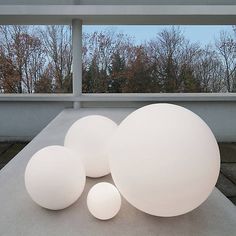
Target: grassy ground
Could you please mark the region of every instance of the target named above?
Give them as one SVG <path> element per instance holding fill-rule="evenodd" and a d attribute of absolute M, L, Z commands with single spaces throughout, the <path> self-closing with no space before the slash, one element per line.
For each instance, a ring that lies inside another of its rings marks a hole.
<path fill-rule="evenodd" d="M 221 143 L 219 144 L 221 155 L 221 168 L 220 175 L 218 179 L 217 185 L 216 185 L 221 192 L 227 197 L 236 205 L 236 143 Z"/>
<path fill-rule="evenodd" d="M 10 142 L 6 143 L 0 143 L 0 169 L 4 167 L 11 159 L 27 145 L 27 143 L 23 143 L 19 142 L 15 143 Z"/>

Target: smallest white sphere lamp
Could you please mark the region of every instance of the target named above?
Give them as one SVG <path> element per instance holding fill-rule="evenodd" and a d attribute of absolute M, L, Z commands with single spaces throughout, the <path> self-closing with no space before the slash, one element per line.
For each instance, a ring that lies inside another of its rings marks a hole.
<path fill-rule="evenodd" d="M 119 192 L 115 186 L 109 183 L 105 182 L 101 182 L 93 186 L 90 190 L 87 197 L 87 205 L 90 212 L 95 218 L 102 220 L 107 220 L 112 218 L 119 212 L 121 205 L 121 197 Z"/>

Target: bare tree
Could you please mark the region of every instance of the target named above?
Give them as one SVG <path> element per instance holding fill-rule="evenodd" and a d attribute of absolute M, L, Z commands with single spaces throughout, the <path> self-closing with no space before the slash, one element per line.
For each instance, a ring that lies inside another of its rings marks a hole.
<path fill-rule="evenodd" d="M 227 92 L 232 92 L 236 91 L 236 37 L 233 37 L 233 35 L 229 33 L 225 32 L 221 32 L 220 37 L 220 38 L 216 40 L 216 47 L 218 51 L 219 56 L 223 64 L 224 70 L 224 80 Z"/>
<path fill-rule="evenodd" d="M 10 58 L 6 58 L 5 54 L 3 52 L 1 48 L 0 51 L 0 92 L 3 93 L 18 93 L 18 83 L 19 77 L 15 67 L 14 66 Z"/>
<path fill-rule="evenodd" d="M 17 73 L 17 93 L 30 93 L 34 92 L 34 83 L 39 77 L 45 62 L 40 39 L 33 33 L 32 28 L 24 26 L 0 26 L 1 40 L 2 55 L 10 61 L 15 70 L 15 73 Z"/>
<path fill-rule="evenodd" d="M 41 30 L 41 39 L 44 45 L 47 57 L 48 62 L 53 73 L 52 81 L 54 79 L 53 83 L 55 88 L 55 92 L 72 92 L 72 47 L 71 34 L 71 30 L 68 26 L 60 25 L 51 25 Z"/>
<path fill-rule="evenodd" d="M 223 80 L 222 78 L 224 73 L 223 72 L 223 65 L 217 53 L 212 46 L 208 45 L 203 49 L 201 50 L 196 64 L 195 67 L 195 73 L 199 80 L 201 84 L 201 88 L 202 92 L 208 93 L 209 92 L 223 92 L 224 90 Z"/>
<path fill-rule="evenodd" d="M 149 57 L 153 68 L 152 72 L 153 76 L 156 81 L 160 86 L 162 92 L 186 92 L 186 84 L 191 85 L 188 90 L 192 92 L 199 89 L 197 85 L 198 81 L 194 77 L 194 64 L 199 54 L 199 45 L 190 43 L 184 36 L 182 32 L 179 27 L 173 27 L 169 29 L 164 29 L 158 34 L 156 38 L 147 43 L 146 48 Z"/>
<path fill-rule="evenodd" d="M 114 80 L 119 77 L 114 77 L 113 69 L 114 57 L 115 54 L 122 58 L 121 60 L 127 61 L 130 55 L 130 49 L 129 48 L 132 43 L 131 38 L 126 35 L 108 29 L 104 31 L 99 32 L 95 32 L 91 34 L 84 34 L 83 37 L 83 74 L 84 92 L 101 92 L 114 91 L 109 87 L 115 85 Z"/>

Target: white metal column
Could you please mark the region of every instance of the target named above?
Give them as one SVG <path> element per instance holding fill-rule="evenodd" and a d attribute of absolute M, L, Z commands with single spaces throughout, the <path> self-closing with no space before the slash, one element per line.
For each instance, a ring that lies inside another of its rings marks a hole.
<path fill-rule="evenodd" d="M 73 73 L 73 94 L 75 97 L 79 97 L 82 93 L 82 21 L 79 19 L 75 19 L 73 20 L 72 21 L 72 48 L 73 54 L 72 52 L 73 58 L 73 67 L 72 65 Z M 74 103 L 74 108 L 76 109 L 80 108 L 80 102 L 76 101 Z"/>

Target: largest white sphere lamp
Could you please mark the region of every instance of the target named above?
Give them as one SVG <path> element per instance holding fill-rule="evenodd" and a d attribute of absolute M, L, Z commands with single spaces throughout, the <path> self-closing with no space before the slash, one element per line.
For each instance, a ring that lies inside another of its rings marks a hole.
<path fill-rule="evenodd" d="M 216 140 L 210 129 L 202 119 L 192 112 L 180 106 L 168 104 L 153 104 L 137 110 L 128 116 L 119 126 L 113 138 L 110 150 L 110 166 L 113 179 L 118 189 L 128 202 L 140 210 L 152 215 L 165 217 L 181 215 L 194 209 L 206 200 L 212 191 L 215 185 L 219 174 L 220 164 L 220 154 Z"/>

